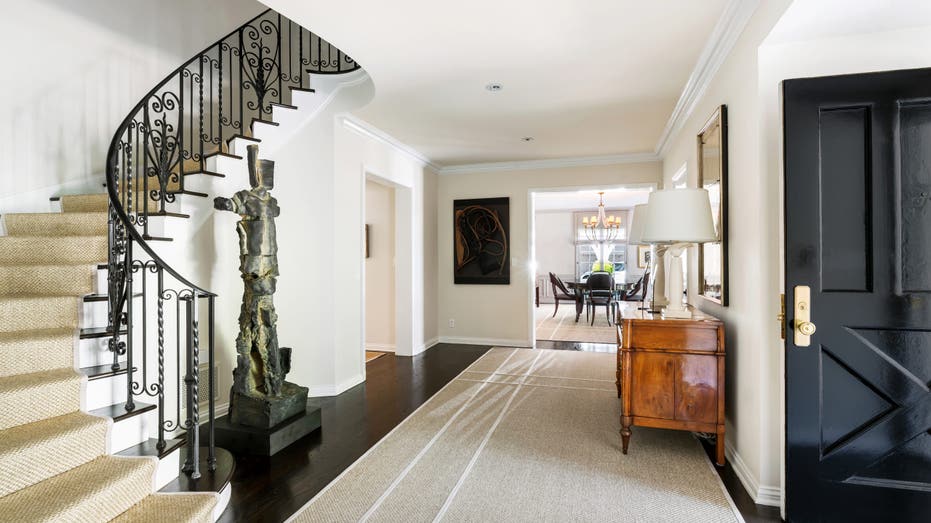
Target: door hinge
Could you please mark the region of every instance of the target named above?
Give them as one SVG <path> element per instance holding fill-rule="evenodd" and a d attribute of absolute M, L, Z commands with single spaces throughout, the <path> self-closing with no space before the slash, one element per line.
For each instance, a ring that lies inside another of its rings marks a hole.
<path fill-rule="evenodd" d="M 785 341 L 786 337 L 786 321 L 785 298 L 785 294 L 781 292 L 780 297 L 780 311 L 777 315 L 777 320 L 780 324 L 780 338 Z"/>

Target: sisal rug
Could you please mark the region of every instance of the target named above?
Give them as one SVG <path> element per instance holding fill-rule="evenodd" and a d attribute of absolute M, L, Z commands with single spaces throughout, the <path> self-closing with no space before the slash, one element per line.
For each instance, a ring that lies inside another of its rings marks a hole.
<path fill-rule="evenodd" d="M 608 323 L 605 317 L 604 308 L 599 306 L 596 313 L 594 325 L 586 321 L 584 309 L 578 324 L 575 320 L 575 311 L 574 304 L 568 303 L 562 303 L 559 308 L 554 318 L 554 304 L 543 304 L 538 308 L 534 308 L 536 327 L 536 340 L 566 341 L 596 343 L 605 343 L 616 344 L 617 340 L 615 326 Z"/>
<path fill-rule="evenodd" d="M 689 433 L 635 428 L 628 456 L 620 453 L 619 405 L 614 382 L 615 355 L 603 353 L 493 348 L 452 381 L 365 454 L 290 519 L 295 522 L 337 522 L 380 521 L 384 522 L 477 521 L 539 522 L 546 521 L 731 522 L 742 521 L 700 444 Z"/>

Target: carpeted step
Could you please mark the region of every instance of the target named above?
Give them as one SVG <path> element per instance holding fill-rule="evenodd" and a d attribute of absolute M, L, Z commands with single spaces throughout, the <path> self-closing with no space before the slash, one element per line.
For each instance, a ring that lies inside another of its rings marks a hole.
<path fill-rule="evenodd" d="M 4 216 L 7 234 L 11 236 L 83 236 L 106 235 L 108 231 L 108 212 L 70 212 L 68 213 L 20 213 L 8 214 Z"/>
<path fill-rule="evenodd" d="M 64 473 L 13 493 L 0 499 L 0 521 L 21 522 L 102 522 L 109 521 L 128 510 L 151 492 L 157 460 L 150 458 L 128 458 L 109 456 L 103 456 Z"/>
<path fill-rule="evenodd" d="M 107 193 L 100 193 L 98 194 L 68 195 L 61 197 L 61 208 L 63 213 L 86 212 L 107 212 L 109 202 Z"/>
<path fill-rule="evenodd" d="M 106 438 L 109 423 L 106 419 L 78 412 L 11 428 L 0 432 L 0 498 L 19 490 L 67 471 L 107 453 Z"/>
<path fill-rule="evenodd" d="M 83 296 L 93 292 L 94 276 L 97 270 L 95 265 L 22 265 L 0 266 L 0 296 L 30 295 L 77 296 Z"/>
<path fill-rule="evenodd" d="M 70 327 L 57 329 L 19 331 L 4 333 L 0 333 L 0 378 L 43 371 L 73 367 L 74 353 L 74 348 L 76 341 L 76 330 Z"/>
<path fill-rule="evenodd" d="M 0 298 L 0 332 L 8 332 L 65 328 L 69 327 L 78 329 L 78 314 L 81 303 L 81 298 L 74 296 L 6 296 Z"/>
<path fill-rule="evenodd" d="M 78 411 L 81 407 L 81 385 L 84 378 L 71 368 L 65 368 L 45 371 L 0 378 L 0 431 L 14 427 Z"/>
<path fill-rule="evenodd" d="M 160 523 L 164 522 L 181 523 L 213 523 L 212 513 L 217 501 L 216 494 L 167 494 L 163 493 L 150 495 L 112 521 L 116 523 Z"/>
<path fill-rule="evenodd" d="M 5 236 L 0 238 L 0 265 L 24 265 L 35 264 L 54 265 L 77 264 L 96 264 L 107 262 L 108 236 L 74 236 L 52 237 L 21 237 Z"/>

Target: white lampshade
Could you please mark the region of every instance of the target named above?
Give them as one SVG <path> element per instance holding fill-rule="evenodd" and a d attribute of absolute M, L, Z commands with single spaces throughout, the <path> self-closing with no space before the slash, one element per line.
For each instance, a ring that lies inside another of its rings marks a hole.
<path fill-rule="evenodd" d="M 646 243 L 642 241 L 642 236 L 647 215 L 647 204 L 634 205 L 628 241 L 629 244 L 640 245 Z"/>
<path fill-rule="evenodd" d="M 644 224 L 641 240 L 648 243 L 699 243 L 716 241 L 716 236 L 708 192 L 703 189 L 672 189 L 652 192 L 649 196 L 646 220 Z"/>

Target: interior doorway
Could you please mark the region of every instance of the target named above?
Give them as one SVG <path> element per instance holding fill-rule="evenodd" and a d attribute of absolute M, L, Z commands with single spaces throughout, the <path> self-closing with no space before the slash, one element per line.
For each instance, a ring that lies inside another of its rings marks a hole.
<path fill-rule="evenodd" d="M 396 296 L 397 291 L 396 270 L 396 217 L 397 211 L 396 188 L 373 177 L 366 177 L 364 207 L 365 212 L 364 237 L 364 316 L 365 320 L 364 333 L 365 361 L 369 362 L 387 353 L 395 353 L 397 345 Z"/>
<path fill-rule="evenodd" d="M 593 274 L 608 272 L 613 303 L 626 298 L 626 291 L 638 283 L 647 271 L 640 246 L 629 244 L 627 236 L 635 205 L 646 203 L 653 186 L 639 187 L 594 187 L 581 189 L 565 188 L 531 191 L 531 250 L 535 268 L 532 300 L 533 336 L 537 346 L 546 347 L 555 344 L 571 344 L 580 350 L 615 350 L 616 332 L 610 312 L 613 308 L 589 299 L 589 279 Z M 604 215 L 617 225 L 611 234 L 601 237 L 585 225 L 600 216 L 599 205 L 603 202 Z"/>

